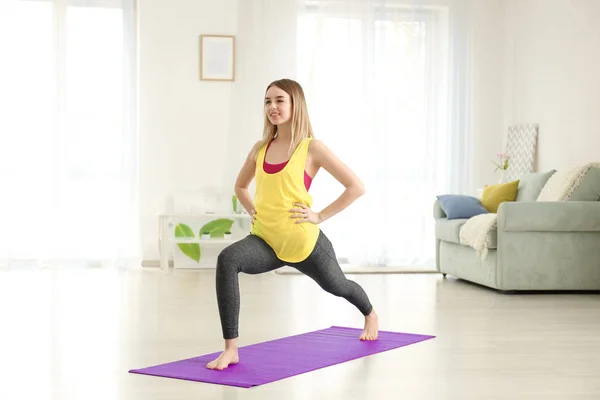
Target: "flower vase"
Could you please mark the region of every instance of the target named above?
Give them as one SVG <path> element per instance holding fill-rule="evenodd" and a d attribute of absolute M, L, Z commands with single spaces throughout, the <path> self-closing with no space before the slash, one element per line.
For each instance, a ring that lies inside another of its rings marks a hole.
<path fill-rule="evenodd" d="M 500 178 L 498 182 L 498 184 L 500 184 L 504 183 L 505 174 L 505 170 L 501 170 Z"/>

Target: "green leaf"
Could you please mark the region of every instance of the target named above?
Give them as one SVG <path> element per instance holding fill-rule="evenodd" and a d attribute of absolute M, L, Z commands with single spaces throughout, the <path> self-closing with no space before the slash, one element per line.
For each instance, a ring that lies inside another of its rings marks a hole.
<path fill-rule="evenodd" d="M 198 243 L 177 243 L 179 249 L 187 256 L 196 262 L 200 261 L 201 254 L 200 247 Z M 179 223 L 175 228 L 175 237 L 182 237 L 193 238 L 194 234 L 192 230 L 189 226 Z"/>
<path fill-rule="evenodd" d="M 217 219 L 210 222 L 204 225 L 200 230 L 200 234 L 207 232 L 211 234 L 211 238 L 223 237 L 224 233 L 231 230 L 234 221 L 231 219 L 226 219 Z"/>
<path fill-rule="evenodd" d="M 238 196 L 234 195 L 232 197 L 232 206 L 233 212 L 236 212 L 237 210 L 237 197 Z"/>

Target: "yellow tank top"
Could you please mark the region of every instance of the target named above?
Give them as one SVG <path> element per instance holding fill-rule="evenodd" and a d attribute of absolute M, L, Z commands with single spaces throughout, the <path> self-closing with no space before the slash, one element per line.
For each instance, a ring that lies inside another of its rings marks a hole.
<path fill-rule="evenodd" d="M 312 197 L 308 192 L 304 183 L 304 174 L 309 145 L 311 138 L 307 138 L 300 143 L 283 169 L 277 173 L 271 174 L 264 171 L 263 165 L 268 144 L 262 147 L 257 156 L 255 176 L 256 182 L 256 190 L 254 203 L 257 214 L 256 220 L 252 226 L 251 233 L 265 240 L 283 262 L 299 262 L 305 260 L 313 250 L 319 235 L 320 229 L 318 225 L 308 222 L 295 224 L 296 219 L 290 218 L 292 214 L 288 211 L 294 207 L 294 203 L 302 203 L 310 207 L 312 206 Z"/>

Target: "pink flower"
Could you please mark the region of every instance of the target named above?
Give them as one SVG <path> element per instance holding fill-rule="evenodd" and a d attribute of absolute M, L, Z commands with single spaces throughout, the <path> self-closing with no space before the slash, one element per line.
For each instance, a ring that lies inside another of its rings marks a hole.
<path fill-rule="evenodd" d="M 499 153 L 495 154 L 500 158 L 500 163 L 493 161 L 492 162 L 496 167 L 495 171 L 502 170 L 507 170 L 509 165 L 508 161 L 510 157 L 507 153 Z"/>

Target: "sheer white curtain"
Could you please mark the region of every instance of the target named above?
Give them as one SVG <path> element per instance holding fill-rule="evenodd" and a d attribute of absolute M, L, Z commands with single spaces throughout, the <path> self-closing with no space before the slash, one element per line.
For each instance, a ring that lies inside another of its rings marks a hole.
<path fill-rule="evenodd" d="M 138 261 L 136 161 L 134 0 L 1 0 L 0 5 L 0 159 L 0 265 L 115 265 Z"/>
<path fill-rule="evenodd" d="M 470 133 L 469 92 L 468 1 L 435 1 L 413 0 L 407 2 L 362 0 L 300 1 L 297 23 L 297 78 L 304 87 L 316 135 L 358 174 L 365 184 L 368 193 L 348 209 L 323 225 L 335 246 L 338 258 L 355 265 L 434 269 L 435 244 L 432 206 L 436 194 L 465 192 L 470 188 L 469 175 L 472 140 Z M 324 207 L 338 196 L 343 188 L 328 174 L 324 173 L 315 182 L 312 190 L 316 209 Z"/>

